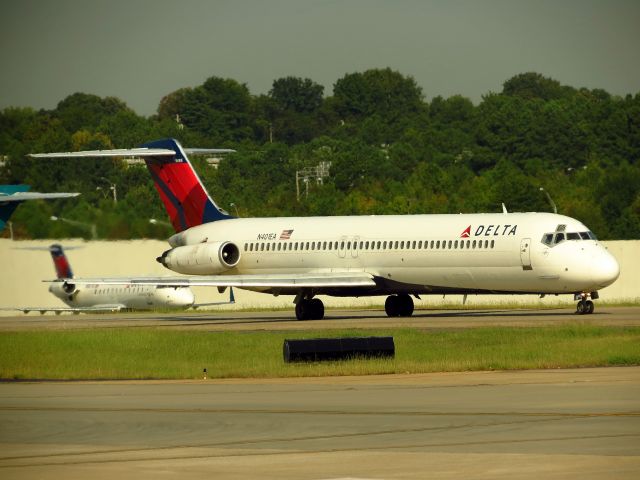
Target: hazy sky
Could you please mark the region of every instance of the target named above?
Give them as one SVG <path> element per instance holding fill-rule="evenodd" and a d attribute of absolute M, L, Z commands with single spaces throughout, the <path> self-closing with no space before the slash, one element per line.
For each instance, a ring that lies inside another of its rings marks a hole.
<path fill-rule="evenodd" d="M 121 98 L 140 115 L 154 114 L 161 97 L 179 88 L 199 85 L 210 76 L 230 77 L 247 84 L 253 94 L 267 93 L 274 79 L 290 75 L 310 78 L 325 86 L 325 95 L 331 95 L 334 82 L 345 74 L 388 66 L 416 79 L 427 97 L 461 94 L 477 102 L 489 91 L 501 91 L 503 81 L 520 72 L 535 71 L 575 87 L 601 88 L 618 95 L 640 92 L 640 0 L 536 0 L 437 1 L 427 0 L 261 0 L 123 0 L 0 0 L 0 106 L 27 106 L 50 109 L 68 95 L 77 91 Z"/>

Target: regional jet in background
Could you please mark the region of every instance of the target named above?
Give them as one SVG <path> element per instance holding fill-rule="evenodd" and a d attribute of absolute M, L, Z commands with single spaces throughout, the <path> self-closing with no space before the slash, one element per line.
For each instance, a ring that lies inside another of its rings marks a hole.
<path fill-rule="evenodd" d="M 28 313 L 32 311 L 38 311 L 42 314 L 50 311 L 59 314 L 63 312 L 110 312 L 125 310 L 147 310 L 167 308 L 195 308 L 230 303 L 234 303 L 233 291 L 231 289 L 229 302 L 223 302 L 195 304 L 194 294 L 188 286 L 162 285 L 104 285 L 88 283 L 84 283 L 83 279 L 75 279 L 68 259 L 61 245 L 55 243 L 49 247 L 57 278 L 50 282 L 49 291 L 65 303 L 69 307 L 26 307 L 13 309 Z M 37 246 L 29 249 L 43 249 Z"/>
<path fill-rule="evenodd" d="M 19 185 L 0 185 L 0 231 L 1 231 L 19 204 L 27 200 L 46 199 L 55 199 L 75 197 L 81 193 L 50 193 L 28 192 L 30 185 L 21 184 Z"/>
<path fill-rule="evenodd" d="M 115 285 L 127 285 L 131 288 L 153 285 L 236 287 L 277 295 L 294 295 L 296 317 L 300 320 L 324 318 L 324 306 L 318 295 L 349 297 L 386 295 L 385 310 L 388 316 L 410 316 L 414 309 L 413 297 L 432 294 L 574 294 L 579 314 L 592 313 L 599 290 L 613 283 L 619 276 L 619 264 L 587 227 L 573 218 L 549 213 L 513 213 L 489 214 L 458 214 L 261 218 L 237 218 L 228 214 L 211 199 L 186 155 L 195 150 L 185 149 L 173 138 L 148 143 L 135 149 L 39 154 L 31 154 L 35 158 L 79 158 L 136 156 L 144 159 L 176 232 L 169 240 L 170 248 L 156 259 L 171 271 L 196 276 L 170 279 L 162 278 L 92 279 L 100 289 Z M 196 153 L 209 153 L 215 150 L 199 149 Z"/>

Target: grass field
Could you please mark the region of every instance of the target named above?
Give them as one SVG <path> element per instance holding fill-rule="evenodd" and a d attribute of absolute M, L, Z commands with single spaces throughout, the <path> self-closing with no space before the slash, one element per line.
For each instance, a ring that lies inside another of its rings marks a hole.
<path fill-rule="evenodd" d="M 550 328 L 482 328 L 457 331 L 424 331 L 412 329 L 367 331 L 347 330 L 302 333 L 298 332 L 178 332 L 150 329 L 146 330 L 112 329 L 69 331 L 12 332 L 0 334 L 0 378 L 6 380 L 43 379 L 180 379 L 201 378 L 205 367 L 210 378 L 249 377 L 263 378 L 270 377 L 353 375 L 511 369 L 563 368 L 589 366 L 640 365 L 640 329 L 587 326 L 577 323 Z M 357 359 L 342 361 L 295 364 L 284 364 L 282 350 L 284 338 L 298 338 L 362 336 L 394 336 L 397 356 L 393 359 Z"/>

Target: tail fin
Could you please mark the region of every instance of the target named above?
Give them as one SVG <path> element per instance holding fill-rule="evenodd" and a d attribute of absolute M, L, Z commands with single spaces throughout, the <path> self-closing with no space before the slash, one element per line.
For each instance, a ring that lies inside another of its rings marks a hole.
<path fill-rule="evenodd" d="M 145 157 L 146 164 L 176 232 L 180 232 L 194 226 L 215 221 L 234 218 L 215 204 L 209 195 L 187 157 L 181 145 L 175 139 L 163 139 L 144 144 L 142 147 L 173 150 L 176 156 L 149 156 Z"/>
<path fill-rule="evenodd" d="M 70 266 L 69 262 L 65 254 L 61 245 L 57 244 L 52 244 L 49 248 L 54 264 L 55 269 L 56 273 L 58 279 L 64 279 L 73 278 L 73 273 Z"/>
<path fill-rule="evenodd" d="M 18 192 L 25 192 L 29 190 L 31 186 L 22 184 L 20 185 L 0 185 L 0 231 L 1 231 L 17 207 L 21 202 L 12 201 L 10 202 L 2 202 L 2 196 L 7 195 L 12 195 Z"/>

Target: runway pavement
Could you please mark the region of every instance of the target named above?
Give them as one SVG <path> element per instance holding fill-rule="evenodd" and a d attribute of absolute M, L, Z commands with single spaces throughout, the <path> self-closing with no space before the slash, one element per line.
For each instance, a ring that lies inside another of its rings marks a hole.
<path fill-rule="evenodd" d="M 318 321 L 296 321 L 293 311 L 239 312 L 218 310 L 181 312 L 146 312 L 107 314 L 85 314 L 41 315 L 37 313 L 0 317 L 0 331 L 90 328 L 141 328 L 152 327 L 159 328 L 218 331 L 229 330 L 255 331 L 260 330 L 322 330 L 330 328 L 348 328 L 363 329 L 407 327 L 429 329 L 473 328 L 485 326 L 551 326 L 577 321 L 587 324 L 610 326 L 640 326 L 640 307 L 618 307 L 598 306 L 593 315 L 577 315 L 573 307 L 550 309 L 500 309 L 478 310 L 418 310 L 410 318 L 390 318 L 381 310 L 326 310 L 325 319 Z"/>
<path fill-rule="evenodd" d="M 0 384 L 0 477 L 4 479 L 99 479 L 125 478 L 306 479 L 370 478 L 381 479 L 468 478 L 536 479 L 579 478 L 638 478 L 640 471 L 640 367 L 508 372 L 484 372 L 288 380 L 169 382 L 140 382 Z"/>

